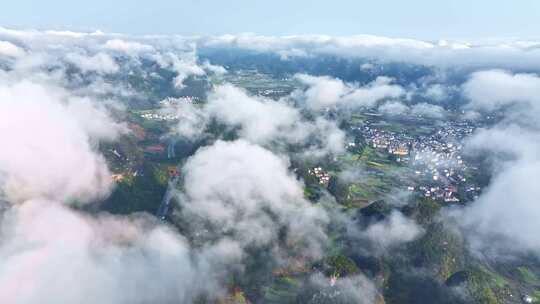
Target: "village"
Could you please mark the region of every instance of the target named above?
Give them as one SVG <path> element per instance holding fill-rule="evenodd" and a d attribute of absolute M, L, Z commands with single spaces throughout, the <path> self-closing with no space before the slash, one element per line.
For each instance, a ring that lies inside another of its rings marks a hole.
<path fill-rule="evenodd" d="M 412 169 L 414 173 L 411 179 L 407 179 L 407 190 L 421 195 L 425 197 L 448 203 L 457 203 L 466 198 L 473 199 L 479 195 L 481 188 L 467 178 L 470 173 L 478 168 L 466 162 L 463 158 L 463 148 L 462 141 L 473 133 L 477 127 L 475 123 L 467 121 L 444 121 L 428 134 L 408 134 L 404 132 L 395 132 L 381 128 L 367 120 L 362 126 L 355 128 L 365 140 L 366 144 L 380 152 L 385 153 L 398 163 L 405 165 Z"/>

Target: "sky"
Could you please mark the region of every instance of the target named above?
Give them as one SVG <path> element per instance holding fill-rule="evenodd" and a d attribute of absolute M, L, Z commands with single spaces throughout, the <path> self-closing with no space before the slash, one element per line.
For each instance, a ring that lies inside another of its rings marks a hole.
<path fill-rule="evenodd" d="M 97 30 L 134 34 L 218 35 L 224 34 L 253 33 L 264 35 L 319 34 L 342 35 L 367 34 L 424 39 L 460 39 L 509 37 L 532 38 L 539 36 L 540 20 L 540 0 L 450 0 L 444 1 L 422 0 L 369 0 L 272 0 L 211 0 L 102 0 L 84 1 L 62 0 L 18 0 L 4 2 L 0 11 L 0 26 L 21 29 L 64 29 L 84 31 Z"/>

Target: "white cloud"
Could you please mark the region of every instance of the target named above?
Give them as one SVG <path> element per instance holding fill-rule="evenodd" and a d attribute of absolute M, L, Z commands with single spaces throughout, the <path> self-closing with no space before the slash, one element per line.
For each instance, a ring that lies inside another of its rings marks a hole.
<path fill-rule="evenodd" d="M 360 57 L 361 54 L 374 53 L 378 50 L 385 49 L 400 48 L 404 50 L 421 50 L 434 48 L 433 44 L 417 40 L 407 39 L 398 39 L 377 36 L 365 35 L 342 37 L 336 37 L 321 35 L 287 36 L 280 37 L 274 36 L 261 36 L 249 34 L 235 36 L 233 35 L 228 35 L 213 37 L 205 37 L 201 39 L 200 45 L 210 47 L 233 47 L 263 52 L 275 52 L 279 54 L 287 54 L 289 58 L 293 55 L 305 56 L 312 53 L 317 54 L 348 54 L 356 51 Z"/>
<path fill-rule="evenodd" d="M 242 140 L 231 142 L 218 141 L 211 146 L 200 149 L 194 156 L 189 159 L 183 169 L 185 176 L 185 192 L 181 202 L 183 216 L 189 218 L 190 225 L 196 226 L 197 222 L 206 224 L 211 231 L 219 236 L 231 236 L 243 246 L 251 245 L 264 246 L 277 245 L 280 228 L 286 227 L 286 244 L 301 251 L 303 256 L 314 257 L 321 257 L 323 244 L 326 239 L 325 226 L 327 219 L 325 212 L 305 200 L 302 185 L 288 170 L 288 161 L 278 157 L 270 151 Z"/>
<path fill-rule="evenodd" d="M 440 43 L 410 39 L 393 38 L 365 35 L 336 37 L 320 35 L 286 36 L 279 37 L 273 36 L 261 36 L 249 34 L 242 35 L 228 35 L 213 37 L 203 37 L 198 39 L 198 43 L 201 48 L 228 48 L 273 53 L 288 59 L 293 56 L 300 56 L 333 55 L 346 58 L 368 58 L 386 62 L 404 62 L 431 66 L 446 67 L 476 67 L 483 68 L 487 67 L 510 68 L 540 68 L 540 56 L 539 41 L 526 41 L 511 39 L 504 40 L 456 41 L 447 41 Z"/>
<path fill-rule="evenodd" d="M 332 78 L 327 76 L 323 76 L 317 77 L 304 74 L 300 74 L 295 77 L 305 84 L 309 86 L 304 93 L 308 106 L 315 109 L 321 109 L 327 107 L 331 107 L 338 103 L 343 95 L 345 95 L 348 90 L 346 86 L 341 80 Z"/>
<path fill-rule="evenodd" d="M 382 250 L 387 250 L 394 246 L 412 241 L 416 239 L 424 233 L 423 228 L 418 225 L 415 221 L 407 218 L 401 213 L 397 211 L 394 211 L 384 220 L 368 226 L 366 230 L 361 232 L 362 235 L 375 244 Z"/>
<path fill-rule="evenodd" d="M 62 31 L 56 30 L 47 30 L 43 32 L 48 35 L 55 36 L 59 36 L 71 38 L 82 38 L 90 36 L 99 36 L 104 35 L 104 33 L 100 31 L 95 31 L 91 33 L 85 32 L 78 32 L 66 30 L 60 30 Z"/>
<path fill-rule="evenodd" d="M 412 106 L 411 109 L 410 113 L 413 115 L 430 118 L 435 118 L 440 119 L 445 117 L 447 113 L 446 112 L 446 111 L 443 107 L 436 105 L 425 103 L 419 103 Z"/>
<path fill-rule="evenodd" d="M 532 161 L 519 161 L 513 164 L 497 175 L 479 199 L 459 215 L 461 224 L 466 228 L 474 232 L 469 235 L 471 243 L 474 249 L 492 253 L 515 253 L 532 252 L 536 255 L 540 254 L 540 238 L 537 232 L 540 227 L 538 220 L 540 216 L 540 208 L 534 199 L 540 195 L 540 191 L 533 177 L 540 175 L 540 160 Z"/>
<path fill-rule="evenodd" d="M 369 72 L 376 68 L 376 66 L 374 64 L 370 63 L 365 63 L 360 66 L 360 70 L 367 72 Z"/>
<path fill-rule="evenodd" d="M 45 47 L 59 44 L 72 45 L 102 45 L 112 41 L 109 46 L 117 50 L 149 49 L 145 45 L 158 49 L 163 47 L 181 49 L 180 44 L 193 44 L 200 48 L 228 48 L 275 53 L 285 61 L 295 57 L 305 57 L 321 55 L 332 55 L 348 58 L 368 58 L 388 62 L 405 62 L 423 65 L 443 67 L 514 68 L 540 68 L 540 42 L 533 40 L 508 39 L 468 41 L 442 41 L 437 43 L 412 39 L 395 38 L 367 35 L 345 36 L 310 35 L 276 36 L 261 36 L 250 34 L 197 37 L 159 36 L 133 36 L 99 32 L 87 33 L 67 31 L 16 30 L 0 28 L 0 39 L 17 42 L 22 42 L 33 47 Z"/>
<path fill-rule="evenodd" d="M 468 140 L 466 147 L 471 155 L 479 155 L 490 160 L 493 165 L 493 177 L 490 183 L 477 200 L 463 209 L 454 210 L 450 213 L 452 218 L 464 228 L 470 244 L 474 252 L 505 258 L 511 258 L 513 253 L 529 253 L 540 254 L 540 238 L 536 232 L 540 227 L 537 222 L 540 217 L 540 206 L 536 203 L 536 199 L 540 193 L 533 177 L 540 175 L 540 134 L 536 131 L 514 125 L 512 126 L 497 126 L 493 128 L 481 130 Z"/>
<path fill-rule="evenodd" d="M 219 275 L 204 267 L 207 262 L 203 253 L 194 257 L 186 241 L 176 233 L 163 226 L 156 226 L 154 222 L 147 218 L 128 219 L 108 216 L 92 217 L 72 210 L 54 202 L 41 200 L 31 200 L 4 213 L 0 231 L 3 237 L 0 254 L 4 264 L 0 269 L 0 300 L 5 303 L 21 304 L 52 303 L 91 303 L 118 304 L 155 302 L 166 303 L 190 303 L 200 292 L 218 293 L 219 289 L 212 278 Z"/>
<path fill-rule="evenodd" d="M 180 102 L 177 106 L 165 108 L 162 110 L 166 113 L 176 113 L 179 122 L 174 127 L 173 133 L 185 139 L 199 139 L 205 132 L 209 119 L 210 119 L 208 114 L 202 106 L 190 103 Z"/>
<path fill-rule="evenodd" d="M 192 105 L 182 105 L 175 110 L 180 118 L 174 132 L 182 136 L 189 138 L 201 136 L 210 119 L 214 119 L 230 128 L 237 128 L 239 137 L 273 149 L 278 149 L 285 144 L 304 146 L 304 156 L 319 157 L 326 155 L 334 155 L 344 152 L 345 142 L 345 133 L 339 129 L 335 123 L 319 116 L 312 121 L 303 118 L 299 110 L 291 106 L 284 100 L 277 101 L 257 96 L 250 96 L 243 90 L 228 84 L 218 86 L 209 94 L 207 103 L 202 106 Z"/>
<path fill-rule="evenodd" d="M 202 68 L 214 74 L 218 75 L 222 75 L 227 73 L 227 70 L 223 67 L 218 65 L 214 65 L 212 64 L 208 61 L 204 61 L 203 65 L 202 63 Z"/>
<path fill-rule="evenodd" d="M 474 135 L 465 142 L 467 150 L 471 153 L 481 153 L 490 152 L 502 158 L 501 160 L 531 159 L 535 158 L 540 147 L 537 142 L 540 137 L 535 131 L 516 125 L 498 125 L 491 128 L 477 130 Z"/>
<path fill-rule="evenodd" d="M 364 87 L 356 88 L 344 97 L 345 102 L 349 103 L 355 106 L 372 107 L 377 101 L 388 98 L 396 98 L 400 97 L 405 94 L 405 90 L 399 85 L 392 84 L 393 79 L 383 76 L 379 76 L 372 82 L 368 84 Z"/>
<path fill-rule="evenodd" d="M 26 52 L 21 48 L 7 41 L 1 41 L 0 39 L 0 56 L 4 56 L 13 57 L 17 58 L 18 57 L 24 56 Z"/>
<path fill-rule="evenodd" d="M 155 54 L 152 56 L 156 61 L 162 68 L 169 68 L 173 70 L 177 75 L 173 80 L 173 84 L 180 89 L 184 87 L 183 82 L 190 76 L 201 76 L 206 74 L 203 68 L 197 64 L 197 59 L 194 53 L 176 54 L 171 52 L 167 52 L 163 54 Z"/>
<path fill-rule="evenodd" d="M 449 98 L 449 88 L 446 86 L 442 84 L 433 84 L 429 86 L 428 86 L 424 93 L 424 97 L 425 96 L 431 100 L 436 102 L 440 102 L 445 100 Z"/>
<path fill-rule="evenodd" d="M 65 303 L 134 303 L 138 302 L 189 303 L 202 292 L 212 297 L 221 295 L 222 273 L 244 254 L 236 243 L 223 239 L 195 249 L 175 231 L 171 230 L 151 217 L 138 214 L 122 217 L 76 211 L 68 204 L 93 202 L 107 196 L 112 186 L 110 175 L 105 159 L 97 150 L 98 142 L 113 140 L 127 130 L 125 126 L 114 121 L 107 109 L 111 106 L 111 100 L 98 101 L 85 95 L 79 96 L 74 94 L 85 92 L 75 89 L 70 90 L 60 87 L 66 83 L 62 73 L 37 77 L 26 70 L 18 69 L 2 74 L 0 80 L 0 182 L 1 221 L 0 230 L 3 240 L 0 246 L 0 258 L 6 262 L 0 269 L 0 303 L 31 304 L 44 302 Z M 39 79 L 42 81 L 30 82 L 19 78 Z"/>
<path fill-rule="evenodd" d="M 463 90 L 464 94 L 470 101 L 469 105 L 471 108 L 490 111 L 499 109 L 504 106 L 516 103 L 534 107 L 540 110 L 540 96 L 538 93 L 540 89 L 540 77 L 534 74 L 514 74 L 500 70 L 487 70 L 473 73 L 469 80 L 463 85 Z"/>
<path fill-rule="evenodd" d="M 196 47 L 193 38 L 189 38 L 166 36 L 133 36 L 118 34 L 97 32 L 91 33 L 83 33 L 67 31 L 39 31 L 35 30 L 19 31 L 0 28 L 0 42 L 5 42 L 0 45 L 0 56 L 3 49 L 10 54 L 14 53 L 13 44 L 24 46 L 24 52 L 15 51 L 19 56 L 12 61 L 17 70 L 21 70 L 48 73 L 66 71 L 68 67 L 66 63 L 74 65 L 84 72 L 97 72 L 100 76 L 118 72 L 120 68 L 120 61 L 114 60 L 121 56 L 122 72 L 128 73 L 141 73 L 140 77 L 145 77 L 144 71 L 141 70 L 142 59 L 155 62 L 162 68 L 175 72 L 176 76 L 173 80 L 173 85 L 180 89 L 184 87 L 183 81 L 191 76 L 204 76 L 206 71 L 217 74 L 226 72 L 223 67 L 214 65 L 209 62 L 198 63 L 195 51 Z"/>
<path fill-rule="evenodd" d="M 68 204 L 93 202 L 102 198 L 110 192 L 112 185 L 105 158 L 97 151 L 98 142 L 113 140 L 126 130 L 125 125 L 116 123 L 107 109 L 112 106 L 109 100 L 98 101 L 86 95 L 84 90 L 62 88 L 65 83 L 64 74 L 20 69 L 16 69 L 0 75 L 0 180 L 0 196 L 1 210 L 0 233 L 3 239 L 0 245 L 0 258 L 6 263 L 0 269 L 0 303 L 31 304 L 44 302 L 63 303 L 135 303 L 140 302 L 189 303 L 202 292 L 212 297 L 221 295 L 222 273 L 242 256 L 243 252 L 236 243 L 225 238 L 195 249 L 177 233 L 149 216 L 138 214 L 122 217 L 76 211 Z"/>
<path fill-rule="evenodd" d="M 63 201 L 79 200 L 84 201 L 95 199 L 106 194 L 110 188 L 110 177 L 104 159 L 93 151 L 92 143 L 104 139 L 112 139 L 124 129 L 115 123 L 103 109 L 90 104 L 88 100 L 74 99 L 61 89 L 39 85 L 27 82 L 22 82 L 11 85 L 0 85 L 0 140 L 3 144 L 0 154 L 0 171 L 3 177 L 0 189 L 10 202 L 20 202 L 30 198 L 39 197 Z"/>
<path fill-rule="evenodd" d="M 501 258 L 511 258 L 515 254 L 532 253 L 536 255 L 540 254 L 540 239 L 538 235 L 540 212 L 537 199 L 540 194 L 533 177 L 540 175 L 540 137 L 538 119 L 540 112 L 538 92 L 540 81 L 537 76 L 529 74 L 512 74 L 507 72 L 490 70 L 474 73 L 463 87 L 464 94 L 471 100 L 467 107 L 483 110 L 496 110 L 508 105 L 518 105 L 507 110 L 505 118 L 495 126 L 479 130 L 465 143 L 466 151 L 472 155 L 488 160 L 492 166 L 492 179 L 477 200 L 463 209 L 458 209 L 450 213 L 453 220 L 460 224 L 468 238 L 469 243 L 474 251 Z"/>
<path fill-rule="evenodd" d="M 116 51 L 123 52 L 129 55 L 136 55 L 142 52 L 153 52 L 156 50 L 150 45 L 145 44 L 135 41 L 128 41 L 120 39 L 111 39 L 106 42 L 103 46 L 103 48 L 110 50 Z"/>
<path fill-rule="evenodd" d="M 300 115 L 297 110 L 282 103 L 267 99 L 259 99 L 249 96 L 243 91 L 231 85 L 217 86 L 214 91 L 210 94 L 207 111 L 224 123 L 234 126 L 241 126 L 240 132 L 241 136 L 253 142 L 261 143 L 265 143 L 281 135 L 288 136 L 290 132 L 294 132 L 295 126 L 300 120 Z"/>
<path fill-rule="evenodd" d="M 109 55 L 104 53 L 99 53 L 95 55 L 89 56 L 82 55 L 77 53 L 70 53 L 65 56 L 67 61 L 73 64 L 84 72 L 95 72 L 108 74 L 117 72 L 120 68 L 113 58 Z"/>
<path fill-rule="evenodd" d="M 407 113 L 409 111 L 409 107 L 401 102 L 399 101 L 389 101 L 384 103 L 378 107 L 378 111 L 385 114 L 390 115 L 398 115 Z"/>
<path fill-rule="evenodd" d="M 326 119 L 321 117 L 315 119 L 314 124 L 306 124 L 303 126 L 305 134 L 308 134 L 306 138 L 302 139 L 298 139 L 308 144 L 303 153 L 303 155 L 309 158 L 313 157 L 317 158 L 329 155 L 339 155 L 345 151 L 345 133 L 340 129 L 338 127 L 335 122 Z"/>
<path fill-rule="evenodd" d="M 299 74 L 295 77 L 308 86 L 303 95 L 307 107 L 316 110 L 337 106 L 352 107 L 373 107 L 378 101 L 389 98 L 397 98 L 405 94 L 405 90 L 399 85 L 392 84 L 392 79 L 385 77 L 380 77 L 365 86 L 360 86 L 353 84 L 347 84 L 338 79 L 322 76 L 316 77 L 303 74 Z"/>

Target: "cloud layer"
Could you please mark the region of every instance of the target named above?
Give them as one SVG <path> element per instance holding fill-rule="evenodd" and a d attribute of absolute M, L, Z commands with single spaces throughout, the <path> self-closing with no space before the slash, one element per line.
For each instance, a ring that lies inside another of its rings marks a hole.
<path fill-rule="evenodd" d="M 0 85 L 0 141 L 5 143 L 0 151 L 0 173 L 3 181 L 0 185 L 0 193 L 10 202 L 21 202 L 33 198 L 43 198 L 61 201 L 89 201 L 106 195 L 110 189 L 110 175 L 103 158 L 94 151 L 94 144 L 101 140 L 111 140 L 124 131 L 123 126 L 114 122 L 105 110 L 89 100 L 75 97 L 59 88 L 44 86 L 28 82 L 21 82 L 13 84 Z"/>
<path fill-rule="evenodd" d="M 405 90 L 399 85 L 392 84 L 392 79 L 385 77 L 378 77 L 372 82 L 362 87 L 355 84 L 348 84 L 338 79 L 332 78 L 325 76 L 316 77 L 299 73 L 296 78 L 309 87 L 300 96 L 305 102 L 307 107 L 316 110 L 337 107 L 354 108 L 363 107 L 368 108 L 372 107 L 379 101 L 391 98 L 399 98 L 405 94 Z"/>
<path fill-rule="evenodd" d="M 211 274 L 202 269 L 197 269 L 197 262 L 192 260 L 188 246 L 184 240 L 175 233 L 162 226 L 158 227 L 147 219 L 121 219 L 109 217 L 92 217 L 75 212 L 55 202 L 40 200 L 31 200 L 20 206 L 15 207 L 6 214 L 0 229 L 3 236 L 3 241 L 0 247 L 0 256 L 5 263 L 0 269 L 0 299 L 7 303 L 40 303 L 44 301 L 58 303 L 142 303 L 154 302 L 167 303 L 189 303 L 205 288 L 211 288 L 212 284 L 211 278 L 205 276 Z"/>
<path fill-rule="evenodd" d="M 304 117 L 301 112 L 286 100 L 277 101 L 262 97 L 252 96 L 240 88 L 229 85 L 216 86 L 208 96 L 208 101 L 203 106 L 191 104 L 168 110 L 176 112 L 179 117 L 179 122 L 174 131 L 179 135 L 185 138 L 202 135 L 212 118 L 232 130 L 236 130 L 239 137 L 260 145 L 278 147 L 283 144 L 304 146 L 305 155 L 318 157 L 326 155 L 338 154 L 344 151 L 345 134 L 337 126 L 334 122 L 319 116 L 311 120 Z"/>
<path fill-rule="evenodd" d="M 213 145 L 202 149 L 189 159 L 184 167 L 185 177 L 185 192 L 181 199 L 183 216 L 189 217 L 191 225 L 197 222 L 219 236 L 230 236 L 242 246 L 275 246 L 281 242 L 285 247 L 290 246 L 299 250 L 305 256 L 320 257 L 326 238 L 325 229 L 328 219 L 324 211 L 311 205 L 304 197 L 303 186 L 288 170 L 289 165 L 286 159 L 279 158 L 270 151 L 242 140 L 231 142 L 218 141 Z M 285 240 L 279 240 L 280 230 L 285 228 Z"/>
<path fill-rule="evenodd" d="M 504 119 L 494 126 L 478 130 L 466 143 L 466 148 L 471 155 L 480 156 L 489 160 L 492 167 L 492 181 L 475 203 L 452 215 L 467 231 L 471 245 L 475 251 L 499 257 L 510 258 L 509 254 L 540 253 L 540 239 L 536 232 L 539 228 L 537 220 L 540 216 L 540 209 L 537 203 L 538 189 L 534 184 L 534 176 L 540 175 L 540 153 L 538 116 L 540 115 L 539 98 L 540 78 L 532 74 L 513 74 L 507 71 L 490 70 L 474 73 L 463 87 L 464 93 L 470 100 L 468 107 L 488 112 L 501 110 L 506 113 Z"/>
<path fill-rule="evenodd" d="M 438 67 L 449 68 L 453 67 L 478 68 L 492 67 L 511 69 L 520 69 L 539 68 L 540 42 L 533 40 L 507 39 L 497 39 L 478 41 L 448 41 L 442 40 L 437 42 L 366 35 L 335 37 L 322 35 L 272 36 L 264 36 L 249 34 L 242 35 L 228 35 L 213 37 L 202 37 L 199 42 L 200 48 L 223 48 L 276 54 L 284 60 L 294 57 L 304 57 L 324 55 L 330 55 L 345 58 L 365 58 L 383 62 L 401 62 Z"/>

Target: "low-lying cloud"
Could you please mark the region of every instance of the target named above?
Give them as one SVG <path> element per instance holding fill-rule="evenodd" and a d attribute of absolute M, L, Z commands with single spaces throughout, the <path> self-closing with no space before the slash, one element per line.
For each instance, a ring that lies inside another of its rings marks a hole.
<path fill-rule="evenodd" d="M 0 192 L 4 198 L 13 203 L 20 202 L 33 198 L 43 198 L 60 201 L 75 201 L 84 202 L 102 197 L 108 193 L 111 187 L 110 174 L 104 159 L 94 150 L 94 144 L 102 140 L 112 140 L 125 130 L 123 126 L 113 121 L 107 112 L 90 101 L 72 96 L 60 88 L 48 87 L 28 82 L 0 85 L 0 140 L 3 144 L 0 154 L 0 173 L 2 177 Z"/>
<path fill-rule="evenodd" d="M 303 146 L 306 156 L 320 157 L 326 155 L 343 153 L 345 146 L 345 135 L 334 122 L 319 116 L 311 120 L 304 118 L 299 110 L 284 100 L 277 101 L 262 97 L 249 95 L 242 89 L 229 85 L 216 86 L 209 95 L 207 103 L 203 105 L 190 104 L 181 106 L 175 109 L 170 109 L 179 115 L 179 123 L 174 131 L 182 137 L 189 137 L 203 134 L 202 130 L 207 126 L 210 120 L 214 119 L 232 129 L 236 129 L 239 137 L 264 146 L 270 146 L 286 144 Z"/>
<path fill-rule="evenodd" d="M 109 304 L 158 302 L 163 303 L 191 303 L 200 293 L 218 289 L 211 275 L 217 275 L 204 267 L 203 255 L 192 256 L 189 246 L 178 234 L 162 225 L 156 225 L 155 220 L 88 216 L 74 211 L 55 202 L 40 200 L 31 200 L 13 208 L 3 215 L 3 221 L 0 230 L 3 236 L 3 241 L 0 247 L 0 256 L 5 264 L 0 269 L 0 299 L 6 303 L 24 303 L 29 304 L 46 302 L 57 303 L 104 303 Z"/>
<path fill-rule="evenodd" d="M 522 69 L 539 68 L 540 48 L 540 42 L 536 40 L 502 39 L 473 41 L 450 41 L 442 40 L 437 42 L 367 35 L 346 36 L 338 37 L 322 35 L 264 36 L 251 34 L 228 35 L 209 37 L 202 37 L 197 40 L 200 48 L 244 50 L 262 53 L 273 53 L 285 60 L 295 57 L 326 56 L 335 56 L 343 58 L 358 58 L 371 59 L 381 62 L 399 62 L 446 68 L 489 68 Z"/>
<path fill-rule="evenodd" d="M 491 182 L 476 201 L 461 210 L 454 211 L 451 215 L 466 231 L 470 245 L 475 252 L 502 258 L 511 258 L 509 254 L 540 253 L 540 238 L 536 232 L 539 228 L 537 220 L 540 216 L 540 209 L 537 203 L 539 193 L 533 177 L 540 175 L 540 147 L 538 143 L 540 138 L 538 119 L 540 112 L 538 107 L 540 82 L 536 75 L 528 74 L 514 74 L 505 71 L 491 70 L 474 73 L 463 87 L 464 93 L 471 101 L 465 106 L 484 111 L 505 110 L 506 118 L 494 126 L 478 130 L 466 143 L 465 147 L 470 155 L 481 156 L 490 161 L 492 178 Z"/>
<path fill-rule="evenodd" d="M 500 109 L 505 106 L 513 104 L 525 104 L 538 110 L 540 106 L 540 97 L 538 93 L 540 86 L 540 77 L 534 74 L 513 74 L 509 72 L 500 70 L 490 70 L 486 71 L 480 71 L 472 74 L 469 80 L 464 84 L 463 89 L 465 95 L 470 101 L 469 106 L 475 109 L 482 110 L 491 111 Z"/>
<path fill-rule="evenodd" d="M 218 141 L 211 146 L 203 148 L 187 161 L 183 169 L 185 176 L 185 192 L 181 195 L 182 217 L 188 217 L 191 224 L 198 229 L 202 226 L 220 237 L 229 236 L 238 241 L 242 247 L 253 246 L 275 246 L 282 242 L 282 246 L 296 248 L 304 257 L 321 257 L 326 239 L 325 226 L 328 221 L 326 213 L 321 209 L 314 206 L 304 198 L 303 185 L 288 170 L 289 164 L 287 159 L 280 158 L 268 150 L 243 140 L 238 140 L 232 142 Z M 284 241 L 277 238 L 284 227 L 286 232 Z"/>
<path fill-rule="evenodd" d="M 372 107 L 379 101 L 392 98 L 399 98 L 405 94 L 405 90 L 400 86 L 392 83 L 392 79 L 385 77 L 378 77 L 372 82 L 363 87 L 356 84 L 349 84 L 337 79 L 325 76 L 321 76 L 317 77 L 303 74 L 300 74 L 295 77 L 309 87 L 302 93 L 302 98 L 308 108 L 316 110 L 337 107 L 348 107 L 352 108 L 363 107 L 368 108 Z"/>

